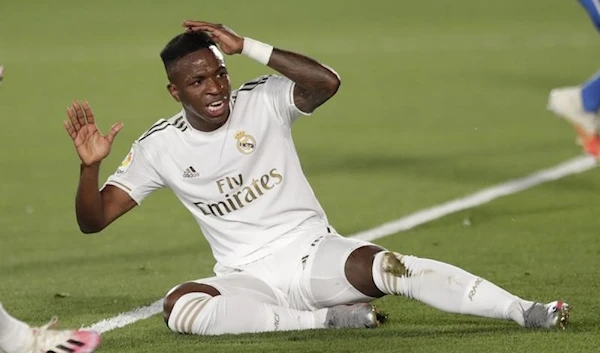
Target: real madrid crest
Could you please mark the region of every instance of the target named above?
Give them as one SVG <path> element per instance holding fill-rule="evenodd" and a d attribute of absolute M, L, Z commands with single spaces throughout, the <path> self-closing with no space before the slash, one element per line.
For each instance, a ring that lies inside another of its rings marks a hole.
<path fill-rule="evenodd" d="M 244 154 L 249 154 L 253 152 L 255 150 L 256 146 L 256 141 L 254 137 L 250 135 L 245 133 L 244 131 L 240 131 L 235 135 L 236 141 L 237 139 L 237 144 L 236 144 L 238 151 Z"/>

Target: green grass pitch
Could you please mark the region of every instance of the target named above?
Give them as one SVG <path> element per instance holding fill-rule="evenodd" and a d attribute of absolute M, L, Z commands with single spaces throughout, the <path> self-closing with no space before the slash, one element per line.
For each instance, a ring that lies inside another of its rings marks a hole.
<path fill-rule="evenodd" d="M 203 19 L 226 24 L 241 34 L 314 57 L 338 70 L 344 82 L 337 96 L 309 118 L 298 121 L 293 132 L 305 171 L 333 225 L 343 234 L 350 234 L 503 181 L 549 167 L 581 153 L 568 126 L 545 110 L 548 91 L 557 86 L 578 84 L 597 71 L 600 54 L 600 39 L 575 1 L 546 0 L 372 1 L 305 1 L 267 0 L 150 2 L 138 0 L 42 1 L 3 0 L 0 9 L 0 61 L 7 69 L 0 90 L 0 302 L 18 317 L 37 326 L 58 313 L 64 327 L 80 327 L 155 301 L 177 283 L 210 275 L 213 263 L 207 246 L 190 215 L 168 191 L 160 191 L 100 235 L 80 235 L 74 217 L 73 203 L 79 168 L 77 157 L 61 124 L 72 99 L 87 99 L 93 107 L 102 131 L 118 120 L 126 124 L 102 170 L 102 180 L 117 167 L 133 140 L 159 118 L 171 116 L 180 107 L 166 94 L 166 81 L 158 54 L 164 44 L 179 31 L 182 19 Z M 158 316 L 106 333 L 100 353 L 133 352 L 529 352 L 590 352 L 600 350 L 600 265 L 599 171 L 593 170 L 519 193 L 376 241 L 396 251 L 450 262 L 487 278 L 518 295 L 546 302 L 562 297 L 574 306 L 572 326 L 565 332 L 529 332 L 511 323 L 442 313 L 405 298 L 386 298 L 377 304 L 391 315 L 391 323 L 377 330 L 316 331 L 206 338 L 171 334 Z M 244 57 L 227 57 L 234 86 L 269 71 Z M 466 216 L 473 224 L 464 226 Z"/>

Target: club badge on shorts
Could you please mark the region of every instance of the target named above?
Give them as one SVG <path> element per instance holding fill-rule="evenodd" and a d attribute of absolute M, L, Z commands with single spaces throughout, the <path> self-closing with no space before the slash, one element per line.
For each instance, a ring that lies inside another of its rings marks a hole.
<path fill-rule="evenodd" d="M 249 154 L 253 152 L 255 150 L 256 146 L 256 141 L 254 137 L 250 135 L 245 133 L 244 131 L 240 131 L 235 135 L 236 141 L 237 139 L 237 144 L 236 144 L 238 151 L 244 154 Z"/>

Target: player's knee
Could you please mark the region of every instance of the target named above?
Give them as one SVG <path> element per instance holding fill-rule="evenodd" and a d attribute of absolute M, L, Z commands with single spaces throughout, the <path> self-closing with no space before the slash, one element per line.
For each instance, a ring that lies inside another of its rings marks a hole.
<path fill-rule="evenodd" d="M 386 250 L 382 248 L 374 245 L 370 245 L 357 248 L 347 257 L 345 264 L 345 275 L 350 284 L 362 293 L 368 296 L 376 298 L 385 295 L 376 286 L 373 277 L 372 269 L 373 267 L 373 262 L 376 254 Z"/>
<path fill-rule="evenodd" d="M 200 283 L 192 282 L 187 282 L 180 285 L 175 289 L 170 292 L 164 299 L 163 304 L 163 317 L 167 325 L 168 325 L 171 314 L 178 300 L 183 296 L 190 293 L 203 293 L 207 294 L 212 297 L 220 295 L 220 292 L 212 286 Z"/>
<path fill-rule="evenodd" d="M 345 272 L 347 277 L 353 277 L 358 275 L 362 278 L 372 272 L 372 267 L 375 255 L 380 252 L 384 251 L 386 250 L 378 246 L 372 245 L 362 246 L 356 249 L 350 254 L 346 260 L 345 267 Z"/>

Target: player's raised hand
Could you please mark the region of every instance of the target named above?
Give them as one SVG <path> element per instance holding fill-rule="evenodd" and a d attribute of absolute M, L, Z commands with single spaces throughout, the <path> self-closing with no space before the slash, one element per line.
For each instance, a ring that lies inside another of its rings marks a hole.
<path fill-rule="evenodd" d="M 76 150 L 82 162 L 86 167 L 99 162 L 109 154 L 113 142 L 116 135 L 123 127 L 123 123 L 117 123 L 113 125 L 107 135 L 103 135 L 96 126 L 93 113 L 88 103 L 75 101 L 67 109 L 68 121 L 64 120 L 64 126 L 67 132 L 73 141 Z"/>
<path fill-rule="evenodd" d="M 208 33 L 216 44 L 217 44 L 222 52 L 229 55 L 242 53 L 244 38 L 238 35 L 230 29 L 220 24 L 215 24 L 207 22 L 186 20 L 183 24 L 187 31 L 203 31 Z"/>

